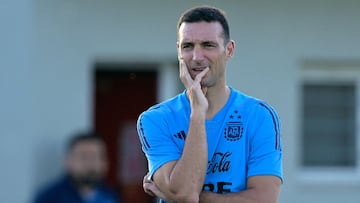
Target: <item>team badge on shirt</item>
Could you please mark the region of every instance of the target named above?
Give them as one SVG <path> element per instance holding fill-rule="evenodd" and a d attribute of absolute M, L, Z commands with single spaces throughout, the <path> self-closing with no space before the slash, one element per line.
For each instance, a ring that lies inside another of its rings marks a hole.
<path fill-rule="evenodd" d="M 239 120 L 241 120 L 241 115 L 237 114 L 239 113 L 238 110 L 234 110 L 232 114 L 229 115 L 229 122 L 226 123 L 224 130 L 224 137 L 229 141 L 235 141 L 239 140 L 242 136 L 243 132 L 243 123 Z"/>

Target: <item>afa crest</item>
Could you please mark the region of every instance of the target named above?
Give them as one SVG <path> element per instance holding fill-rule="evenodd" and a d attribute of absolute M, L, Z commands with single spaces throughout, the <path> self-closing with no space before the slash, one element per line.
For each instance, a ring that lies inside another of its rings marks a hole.
<path fill-rule="evenodd" d="M 226 122 L 224 130 L 224 136 L 226 140 L 231 141 L 235 141 L 240 140 L 241 136 L 242 137 L 244 130 L 243 123 L 241 122 L 242 118 L 242 117 L 239 110 L 235 109 L 228 117 L 228 122 Z"/>
<path fill-rule="evenodd" d="M 226 126 L 224 130 L 224 137 L 229 141 L 235 141 L 239 140 L 242 136 L 243 132 L 243 124 L 240 122 L 230 122 L 226 123 Z"/>

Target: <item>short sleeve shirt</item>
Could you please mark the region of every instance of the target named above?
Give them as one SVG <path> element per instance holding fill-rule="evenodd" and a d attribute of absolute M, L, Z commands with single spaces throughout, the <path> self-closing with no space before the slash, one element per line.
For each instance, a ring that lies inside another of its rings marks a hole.
<path fill-rule="evenodd" d="M 278 116 L 274 109 L 269 105 L 263 101 L 244 94 L 230 87 L 231 92 L 228 100 L 224 107 L 210 120 L 206 120 L 206 130 L 208 146 L 208 162 L 206 175 L 203 189 L 214 192 L 221 193 L 238 192 L 246 189 L 247 179 L 251 176 L 272 175 L 283 179 L 282 166 L 282 155 L 280 131 L 280 124 Z M 149 170 L 151 176 L 163 165 L 168 162 L 180 159 L 184 146 L 189 126 L 191 107 L 185 91 L 173 98 L 156 105 L 150 108 L 139 116 L 137 125 L 139 138 L 142 144 L 142 149 L 147 157 Z"/>

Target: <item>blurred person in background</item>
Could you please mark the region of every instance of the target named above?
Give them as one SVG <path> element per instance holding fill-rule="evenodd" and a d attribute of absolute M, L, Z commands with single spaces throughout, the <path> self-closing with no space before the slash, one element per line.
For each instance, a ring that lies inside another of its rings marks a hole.
<path fill-rule="evenodd" d="M 105 177 L 108 167 L 105 143 L 100 136 L 93 132 L 82 132 L 74 135 L 69 141 L 66 152 L 64 163 L 65 172 L 61 177 L 41 190 L 36 196 L 33 203 L 120 203 L 119 196 L 104 183 L 103 178 Z"/>

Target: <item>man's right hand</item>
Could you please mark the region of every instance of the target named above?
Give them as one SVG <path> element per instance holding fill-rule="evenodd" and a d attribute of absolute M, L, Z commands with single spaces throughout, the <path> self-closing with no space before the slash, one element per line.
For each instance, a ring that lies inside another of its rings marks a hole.
<path fill-rule="evenodd" d="M 205 115 L 208 108 L 208 102 L 206 97 L 207 87 L 202 87 L 201 85 L 201 81 L 202 79 L 206 74 L 209 70 L 209 67 L 205 68 L 203 71 L 196 75 L 194 81 L 192 78 L 189 72 L 186 64 L 184 60 L 180 58 L 179 65 L 180 78 L 182 82 L 187 90 L 187 94 L 189 98 L 192 111 L 194 111 L 198 110 Z"/>

